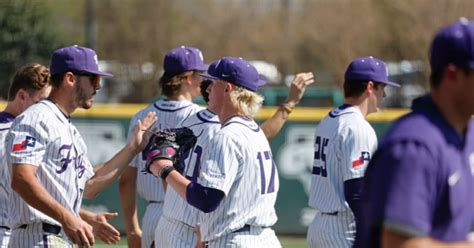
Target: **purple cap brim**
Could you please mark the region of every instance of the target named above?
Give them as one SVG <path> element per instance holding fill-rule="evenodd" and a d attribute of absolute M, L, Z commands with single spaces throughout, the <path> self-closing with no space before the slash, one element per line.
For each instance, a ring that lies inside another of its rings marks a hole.
<path fill-rule="evenodd" d="M 400 84 L 394 82 L 388 81 L 384 81 L 386 82 L 380 82 L 385 84 L 388 85 L 393 86 L 394 87 L 398 87 L 396 88 L 400 87 Z"/>
<path fill-rule="evenodd" d="M 210 75 L 207 73 L 200 73 L 199 75 L 203 77 L 208 79 L 219 80 L 223 80 L 223 79 Z M 265 80 L 261 79 L 259 79 L 257 83 L 257 84 L 259 87 L 265 85 L 267 82 Z"/>
<path fill-rule="evenodd" d="M 258 87 L 260 87 L 266 84 L 268 82 L 266 80 L 260 79 L 259 79 L 257 83 Z"/>
<path fill-rule="evenodd" d="M 207 71 L 209 67 L 209 64 L 203 64 L 203 66 L 201 67 L 196 68 L 195 70 L 200 71 Z"/>
<path fill-rule="evenodd" d="M 99 71 L 87 70 L 88 71 L 84 71 L 86 72 L 94 74 L 99 75 L 102 77 L 106 78 L 110 78 L 114 76 L 113 75 L 108 73 Z"/>
<path fill-rule="evenodd" d="M 199 75 L 205 78 L 216 80 L 220 80 L 220 78 L 209 75 L 206 71 L 206 73 L 199 73 Z"/>

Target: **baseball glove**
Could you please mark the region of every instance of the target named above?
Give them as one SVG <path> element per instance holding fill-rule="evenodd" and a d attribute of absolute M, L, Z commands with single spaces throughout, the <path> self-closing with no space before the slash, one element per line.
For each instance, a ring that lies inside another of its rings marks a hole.
<path fill-rule="evenodd" d="M 186 127 L 174 128 L 161 130 L 152 135 L 147 146 L 143 152 L 143 158 L 147 160 L 144 171 L 151 174 L 150 166 L 154 160 L 161 159 L 167 159 L 171 160 L 175 169 L 181 173 L 184 171 L 184 159 L 188 156 L 189 152 L 196 143 L 197 139 L 192 130 Z"/>

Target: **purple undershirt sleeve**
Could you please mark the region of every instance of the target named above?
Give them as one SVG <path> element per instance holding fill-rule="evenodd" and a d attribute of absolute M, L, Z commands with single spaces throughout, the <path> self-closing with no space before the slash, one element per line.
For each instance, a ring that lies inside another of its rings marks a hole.
<path fill-rule="evenodd" d="M 219 205 L 223 199 L 225 195 L 223 191 L 216 189 L 212 188 L 204 187 L 197 183 L 191 182 L 187 187 L 186 198 L 188 203 L 206 213 L 214 211 Z"/>

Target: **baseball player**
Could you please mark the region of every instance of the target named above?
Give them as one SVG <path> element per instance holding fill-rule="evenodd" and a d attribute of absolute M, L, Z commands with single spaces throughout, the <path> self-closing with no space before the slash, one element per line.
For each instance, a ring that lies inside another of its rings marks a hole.
<path fill-rule="evenodd" d="M 274 207 L 279 186 L 279 182 L 276 167 L 272 159 L 270 147 L 264 133 L 251 118 L 257 113 L 263 101 L 262 97 L 254 92 L 263 84 L 259 78 L 257 70 L 242 58 L 225 57 L 213 63 L 205 77 L 213 79 L 213 84 L 208 88 L 209 96 L 209 108 L 215 111 L 221 123 L 221 128 L 210 141 L 203 144 L 200 171 L 196 183 L 183 176 L 175 170 L 171 161 L 167 159 L 157 159 L 152 163 L 150 168 L 154 175 L 159 176 L 169 184 L 187 202 L 203 212 L 200 221 L 202 239 L 208 247 L 222 247 L 232 245 L 242 247 L 248 246 L 255 247 L 282 247 L 271 227 L 277 220 Z"/>
<path fill-rule="evenodd" d="M 384 89 L 386 85 L 399 87 L 399 85 L 388 80 L 387 67 L 383 61 L 371 56 L 356 59 L 350 63 L 345 73 L 344 92 L 344 104 L 334 109 L 320 122 L 315 131 L 314 160 L 311 179 L 311 185 L 309 199 L 309 205 L 318 211 L 309 227 L 307 235 L 308 246 L 312 248 L 329 247 L 352 247 L 355 237 L 355 220 L 358 216 L 360 209 L 359 195 L 361 186 L 361 181 L 366 167 L 377 146 L 377 139 L 375 131 L 366 120 L 367 115 L 378 111 L 385 94 Z"/>
<path fill-rule="evenodd" d="M 47 97 L 51 89 L 49 69 L 39 64 L 29 64 L 19 69 L 14 76 L 8 92 L 8 102 L 4 111 L 0 113 L 0 142 L 2 146 L 0 150 L 0 247 L 8 247 L 11 232 L 11 228 L 8 220 L 9 216 L 10 203 L 13 193 L 10 186 L 11 181 L 10 174 L 7 164 L 5 141 L 6 136 L 15 117 L 21 113 L 31 105 Z"/>
<path fill-rule="evenodd" d="M 191 102 L 193 97 L 200 95 L 200 82 L 203 80 L 199 73 L 207 70 L 208 66 L 203 61 L 203 56 L 200 50 L 196 48 L 182 46 L 171 50 L 165 55 L 164 62 L 164 73 L 160 80 L 160 84 L 162 92 L 165 98 L 157 101 L 135 115 L 130 122 L 130 128 L 148 112 L 152 111 L 156 113 L 159 119 L 155 125 L 156 129 L 170 128 L 175 127 L 186 118 L 204 108 Z M 133 160 L 120 178 L 120 198 L 125 220 L 127 231 L 127 239 L 130 247 L 143 247 L 150 248 L 153 244 L 155 230 L 161 215 L 164 196 L 163 182 L 152 175 L 143 173 L 144 167 L 146 160 L 141 152 Z M 143 235 L 138 223 L 135 198 L 136 192 L 148 202 L 142 221 Z M 132 127 L 128 135 L 132 134 Z"/>
<path fill-rule="evenodd" d="M 162 215 L 155 231 L 155 242 L 158 247 L 175 247 L 188 248 L 195 247 L 198 241 L 195 232 L 196 225 L 198 224 L 199 209 L 187 204 L 172 187 L 169 187 L 166 192 Z M 199 139 L 193 149 L 189 154 L 185 161 L 184 177 L 195 183 L 199 174 L 199 166 L 202 162 L 203 148 L 221 127 L 219 119 L 214 110 L 209 107 L 184 120 L 180 126 L 189 127 Z M 290 106 L 294 107 L 302 97 L 306 87 L 314 82 L 314 75 L 310 73 L 299 73 L 292 82 L 288 98 L 283 106 L 279 108 L 275 114 L 268 120 L 260 126 L 269 140 L 280 130 L 287 118 L 290 112 L 284 106 Z M 208 94 L 206 90 L 213 81 L 205 80 L 201 84 L 201 93 L 206 102 L 208 102 Z"/>
<path fill-rule="evenodd" d="M 34 63 L 25 66 L 19 69 L 14 76 L 9 91 L 9 97 L 5 111 L 0 113 L 0 123 L 1 129 L 0 134 L 4 145 L 5 137 L 14 118 L 23 112 L 27 108 L 33 104 L 38 102 L 48 96 L 51 89 L 50 76 L 49 69 L 40 64 Z M 95 235 L 107 244 L 114 244 L 120 240 L 120 234 L 113 226 L 108 223 L 108 220 L 116 217 L 118 213 L 94 213 L 81 208 L 80 217 L 93 226 Z M 0 179 L 1 177 L 0 186 L 1 194 L 0 205 L 3 204 L 1 210 L 3 212 L 1 215 L 2 220 L 1 225 L 3 230 L 8 236 L 2 239 L 0 246 L 8 246 L 10 228 L 7 223 L 8 212 L 12 197 L 19 197 L 11 190 L 10 181 L 11 183 L 10 171 L 8 166 L 4 147 L 1 151 L 2 153 L 1 158 Z"/>
<path fill-rule="evenodd" d="M 9 247 L 72 247 L 73 243 L 87 248 L 95 243 L 92 233 L 92 227 L 79 217 L 79 211 L 83 196 L 91 198 L 112 182 L 119 175 L 129 162 L 145 145 L 143 138 L 144 130 L 152 125 L 156 118 L 151 112 L 144 121 L 138 123 L 135 130 L 136 136 L 114 158 L 94 169 L 88 160 L 85 144 L 77 130 L 71 122 L 69 115 L 78 107 L 87 109 L 91 107 L 94 93 L 100 88 L 100 76 L 112 76 L 98 70 L 97 55 L 92 49 L 76 46 L 72 46 L 55 50 L 51 60 L 51 75 L 52 89 L 48 99 L 43 100 L 29 108 L 15 119 L 6 138 L 6 148 L 9 166 L 12 166 L 12 189 L 21 197 L 14 197 L 12 210 L 10 214 L 12 231 Z"/>
<path fill-rule="evenodd" d="M 367 169 L 362 197 L 363 207 L 362 215 L 357 227 L 356 247 L 372 248 L 379 247 L 474 247 L 473 239 L 468 234 L 473 231 L 474 215 L 473 207 L 474 203 L 474 121 L 472 117 L 474 113 L 474 21 L 463 19 L 443 28 L 437 33 L 431 45 L 430 59 L 431 71 L 430 81 L 431 89 L 429 94 L 413 100 L 412 111 L 395 122 L 382 141 Z"/>

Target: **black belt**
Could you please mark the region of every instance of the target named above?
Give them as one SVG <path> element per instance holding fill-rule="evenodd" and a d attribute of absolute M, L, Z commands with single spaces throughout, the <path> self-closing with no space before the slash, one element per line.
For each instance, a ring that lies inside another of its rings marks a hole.
<path fill-rule="evenodd" d="M 54 234 L 59 234 L 61 231 L 61 227 L 59 226 L 43 222 L 42 224 L 42 228 L 44 232 Z M 19 228 L 24 229 L 26 229 L 27 225 L 28 224 L 24 224 L 20 226 L 19 227 Z"/>
<path fill-rule="evenodd" d="M 11 229 L 7 226 L 0 226 L 0 228 L 8 230 L 9 230 Z"/>
<path fill-rule="evenodd" d="M 335 216 L 338 215 L 339 212 L 337 211 L 333 212 L 321 212 L 322 214 L 327 215 Z"/>
<path fill-rule="evenodd" d="M 253 225 L 249 225 L 247 224 L 245 225 L 241 228 L 234 231 L 231 233 L 243 232 L 250 231 L 250 230 L 252 226 Z M 263 229 L 268 227 L 266 227 L 254 226 L 253 227 L 261 228 Z"/>
<path fill-rule="evenodd" d="M 233 233 L 241 232 L 250 231 L 250 230 L 252 226 L 247 224 L 243 226 L 243 227 L 232 232 Z M 209 242 L 204 242 L 204 246 L 207 248 L 209 246 Z M 267 228 L 265 227 L 260 227 L 263 228 Z"/>
<path fill-rule="evenodd" d="M 232 232 L 233 233 L 241 232 L 250 231 L 251 226 L 249 225 L 244 225 L 243 227 Z"/>

